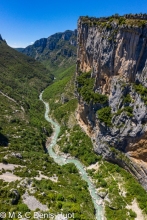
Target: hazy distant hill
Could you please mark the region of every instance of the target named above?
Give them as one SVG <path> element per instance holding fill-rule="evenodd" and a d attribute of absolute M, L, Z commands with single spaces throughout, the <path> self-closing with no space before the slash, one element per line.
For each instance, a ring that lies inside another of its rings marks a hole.
<path fill-rule="evenodd" d="M 19 52 L 21 52 L 25 49 L 23 48 L 13 48 L 15 49 Z"/>
<path fill-rule="evenodd" d="M 74 31 L 68 30 L 67 31 L 59 33 L 52 35 L 47 38 L 43 38 L 39 40 L 35 41 L 35 43 L 34 44 L 27 47 L 21 51 L 22 53 L 32 57 L 39 61 L 44 62 L 42 63 L 51 70 L 54 70 L 59 67 L 69 67 L 69 65 L 71 65 L 75 63 L 76 59 L 76 46 L 77 30 Z"/>

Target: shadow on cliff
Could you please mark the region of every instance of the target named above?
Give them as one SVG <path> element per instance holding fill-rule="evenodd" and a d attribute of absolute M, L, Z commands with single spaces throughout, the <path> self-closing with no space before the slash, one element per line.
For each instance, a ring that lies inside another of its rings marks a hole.
<path fill-rule="evenodd" d="M 0 134 L 0 146 L 8 146 L 8 138 L 1 133 Z"/>
<path fill-rule="evenodd" d="M 139 60 L 139 63 L 137 69 L 137 73 L 138 71 L 141 75 L 143 69 L 145 66 L 147 55 L 147 44 L 144 45 L 143 51 L 141 54 L 141 51 L 140 51 L 143 46 L 144 42 L 143 36 L 142 35 L 140 42 L 140 44 L 138 46 L 138 51 L 140 52 L 141 56 Z"/>

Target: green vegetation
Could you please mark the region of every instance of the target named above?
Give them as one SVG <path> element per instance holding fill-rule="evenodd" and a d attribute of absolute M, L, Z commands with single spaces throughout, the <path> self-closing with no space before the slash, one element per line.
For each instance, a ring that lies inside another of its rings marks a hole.
<path fill-rule="evenodd" d="M 130 95 L 131 94 L 127 94 L 127 95 L 123 97 L 123 103 L 126 104 L 130 104 L 132 101 L 132 99 Z"/>
<path fill-rule="evenodd" d="M 3 143 L 1 143 L 1 147 L 2 146 L 8 145 L 9 146 L 9 150 L 14 150 L 20 152 L 25 150 L 26 151 L 44 151 L 43 149 L 44 145 L 45 147 L 46 135 L 50 136 L 52 132 L 52 129 L 50 125 L 45 121 L 43 117 L 44 107 L 40 101 L 38 101 L 38 107 L 37 105 L 33 105 L 34 109 L 34 114 L 33 111 L 33 107 L 31 110 L 33 114 L 33 118 L 30 118 L 30 115 L 25 113 L 21 108 L 19 105 L 0 94 L 0 98 L 2 103 L 0 106 L 0 111 L 2 115 L 0 119 L 0 131 L 5 137 L 7 144 Z"/>
<path fill-rule="evenodd" d="M 100 121 L 105 123 L 108 127 L 112 126 L 111 120 L 112 118 L 111 109 L 110 105 L 109 107 L 105 107 L 97 111 L 97 114 L 98 118 Z"/>
<path fill-rule="evenodd" d="M 46 89 L 43 95 L 43 98 L 50 103 L 51 113 L 54 118 L 63 126 L 61 126 L 60 137 L 58 143 L 61 148 L 61 152 L 62 151 L 66 153 L 70 153 L 73 156 L 77 157 L 82 162 L 86 165 L 88 165 L 96 162 L 99 158 L 93 151 L 93 147 L 90 139 L 81 129 L 77 124 L 74 114 L 75 111 L 77 107 L 77 99 L 75 99 L 74 94 L 73 76 L 75 70 L 73 66 L 60 74 L 58 79 L 50 86 Z M 62 103 L 61 98 L 64 95 L 67 99 L 66 103 Z M 87 72 L 85 78 L 89 73 L 87 75 Z"/>
<path fill-rule="evenodd" d="M 136 92 L 140 94 L 141 98 L 145 103 L 147 106 L 147 88 L 140 84 L 134 84 L 134 88 Z"/>
<path fill-rule="evenodd" d="M 69 153 L 73 156 L 79 159 L 83 164 L 88 165 L 96 163 L 100 158 L 100 157 L 95 154 L 93 150 L 93 146 L 91 140 L 81 129 L 78 125 L 76 125 L 71 129 L 66 131 L 66 135 L 62 134 L 64 135 L 60 136 L 60 140 L 58 142 L 59 146 L 60 144 L 61 150 L 65 153 Z"/>
<path fill-rule="evenodd" d="M 126 23 L 126 19 L 123 17 L 119 17 L 118 21 L 119 19 L 119 25 L 127 24 Z"/>
<path fill-rule="evenodd" d="M 44 107 L 42 103 L 38 100 L 39 93 L 48 85 L 52 82 L 53 77 L 45 67 L 31 58 L 27 57 L 11 48 L 4 42 L 0 40 L 0 77 L 1 75 L 0 89 L 3 93 L 14 99 L 14 101 L 9 100 L 8 98 L 0 94 L 2 102 L 1 101 L 0 109 L 2 116 L 0 119 L 0 123 L 1 133 L 7 138 L 10 143 L 10 149 L 13 150 L 20 151 L 27 150 L 25 151 L 36 150 L 34 151 L 42 150 L 45 143 L 46 138 L 46 134 L 51 136 L 52 130 L 51 126 L 45 121 L 43 115 Z"/>
<path fill-rule="evenodd" d="M 85 25 L 91 26 L 95 26 L 103 28 L 111 29 L 111 23 L 114 22 L 118 24 L 119 25 L 133 26 L 134 25 L 140 27 L 144 27 L 147 23 L 147 21 L 142 19 L 134 19 L 133 16 L 126 16 L 128 17 L 117 15 L 119 14 L 114 14 L 116 15 L 113 15 L 109 17 L 101 18 L 92 17 L 84 16 L 86 17 L 81 17 L 82 21 Z"/>
<path fill-rule="evenodd" d="M 78 76 L 76 80 L 77 80 L 78 86 L 78 91 L 83 98 L 87 103 L 90 103 L 91 100 L 93 103 L 107 104 L 108 100 L 107 96 L 105 95 L 101 95 L 103 94 L 96 93 L 93 91 L 94 83 L 94 78 L 91 78 L 91 73 L 89 72 L 85 73 L 83 73 Z"/>
<path fill-rule="evenodd" d="M 75 99 L 74 94 L 74 83 L 73 85 L 74 78 L 75 66 L 72 66 L 65 71 L 60 73 L 56 81 L 44 91 L 43 95 L 43 99 L 49 102 L 51 110 L 52 116 L 60 123 L 64 125 L 67 125 L 69 117 L 75 110 L 77 106 L 77 99 Z"/>
<path fill-rule="evenodd" d="M 105 207 L 106 218 L 112 220 L 118 220 L 122 219 L 126 220 L 127 219 L 131 220 L 135 219 L 136 215 L 132 210 L 127 208 L 127 204 L 131 204 L 136 197 L 139 207 L 144 211 L 142 212 L 147 213 L 146 206 L 147 198 L 145 195 L 147 194 L 146 192 L 141 186 L 134 178 L 132 175 L 117 165 L 105 161 L 101 161 L 100 163 L 99 161 L 99 168 L 96 172 L 91 170 L 89 173 L 93 179 L 97 184 L 97 188 L 101 187 L 99 190 L 102 192 L 106 192 L 107 195 L 109 199 L 109 202 L 106 202 L 106 209 Z"/>
<path fill-rule="evenodd" d="M 39 192 L 44 192 L 46 196 L 43 196 L 36 191 L 36 197 L 44 204 L 48 204 L 48 207 L 54 212 L 58 212 L 62 209 L 63 209 L 63 213 L 73 212 L 73 209 L 75 214 L 81 220 L 83 215 L 85 217 L 84 218 L 88 220 L 88 218 L 93 219 L 94 219 L 94 216 L 92 210 L 95 210 L 94 209 L 89 193 L 87 189 L 87 185 L 84 181 L 79 179 L 79 174 L 77 174 L 77 171 L 74 165 L 70 164 L 63 166 L 62 169 L 59 169 L 58 179 L 60 182 L 60 188 L 58 182 L 56 183 L 49 180 L 45 180 L 37 181 L 39 180 L 34 180 L 34 187 L 38 188 Z M 72 172 L 73 168 L 74 166 L 74 172 Z M 75 175 L 75 170 L 76 170 L 76 174 Z M 82 204 L 82 206 L 79 205 Z M 55 171 L 56 173 L 56 168 Z"/>
<path fill-rule="evenodd" d="M 68 164 L 61 167 L 54 162 L 48 155 L 40 152 L 22 152 L 23 159 L 19 163 L 24 166 L 27 164 L 27 167 L 23 167 L 15 168 L 15 174 L 22 177 L 29 177 L 26 182 L 33 187 L 33 191 L 30 191 L 29 194 L 35 196 L 42 204 L 46 204 L 51 212 L 54 213 L 61 212 L 61 207 L 63 213 L 74 212 L 76 218 L 80 220 L 84 219 L 87 220 L 91 219 L 94 220 L 94 207 L 85 181 L 81 180 L 76 167 L 72 164 Z M 21 198 L 25 191 L 25 188 L 17 181 L 8 184 L 0 179 L 1 188 L 0 193 L 0 204 L 2 205 L 3 211 L 8 213 L 10 210 L 19 211 L 23 213 L 27 210 L 29 211 L 28 207 L 23 203 Z M 17 189 L 20 195 L 20 199 L 15 205 L 11 205 L 12 196 L 11 189 Z M 57 182 L 52 181 L 49 179 L 36 180 L 34 177 L 40 176 L 33 173 L 39 171 L 48 178 L 55 176 L 57 177 Z M 25 168 L 28 172 L 23 172 Z M 31 216 L 33 216 L 33 212 L 31 212 Z M 19 185 L 19 188 L 16 187 Z"/>
<path fill-rule="evenodd" d="M 63 71 L 59 72 L 58 70 L 58 77 L 56 81 L 55 79 L 55 83 L 54 83 L 50 86 L 46 88 L 43 95 L 44 99 L 49 100 L 54 98 L 55 97 L 60 98 L 60 96 L 63 92 L 64 93 L 65 86 L 68 84 L 71 79 L 71 76 L 73 80 L 73 78 L 75 70 L 75 65 L 70 67 L 69 68 L 62 72 Z M 73 86 L 71 87 L 74 88 Z M 71 83 L 73 84 L 73 82 Z"/>
<path fill-rule="evenodd" d="M 127 106 L 125 107 L 124 108 L 125 113 L 126 112 L 129 117 L 133 117 L 133 107 Z"/>
<path fill-rule="evenodd" d="M 116 114 L 115 112 L 115 115 L 119 115 L 123 112 L 126 112 L 129 117 L 133 117 L 133 107 L 127 106 L 125 107 L 124 107 L 118 110 Z"/>
<path fill-rule="evenodd" d="M 38 95 L 45 87 L 51 83 L 53 79 L 53 75 L 41 64 L 33 59 L 22 54 L 11 48 L 1 41 L 0 44 L 0 73 L 1 78 L 0 87 L 1 91 L 2 91 L 20 103 L 27 111 L 31 106 L 31 102 L 34 97 L 38 96 Z"/>
<path fill-rule="evenodd" d="M 69 114 L 75 110 L 77 106 L 77 99 L 72 99 L 66 103 L 62 106 L 60 106 L 56 109 L 54 111 L 54 115 L 58 122 L 59 120 L 59 122 L 63 121 L 64 118 L 64 122 L 67 123 L 69 118 L 69 117 L 68 113 Z"/>
<path fill-rule="evenodd" d="M 147 21 L 146 20 L 134 19 L 126 19 L 126 23 L 125 21 L 126 25 L 134 26 L 132 25 L 136 26 L 141 27 L 141 28 L 145 26 L 147 23 Z"/>

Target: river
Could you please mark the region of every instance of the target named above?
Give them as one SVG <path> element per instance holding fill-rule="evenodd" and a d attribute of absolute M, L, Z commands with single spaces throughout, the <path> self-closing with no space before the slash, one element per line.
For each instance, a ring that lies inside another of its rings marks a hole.
<path fill-rule="evenodd" d="M 89 191 L 94 205 L 96 214 L 95 213 L 96 219 L 97 220 L 104 220 L 103 207 L 102 203 L 101 205 L 102 200 L 98 195 L 96 191 L 96 189 L 94 185 L 90 179 L 83 164 L 78 160 L 74 158 L 66 158 L 68 157 L 58 155 L 54 152 L 53 148 L 56 144 L 57 140 L 60 130 L 60 125 L 54 121 L 53 121 L 51 117 L 49 117 L 49 104 L 43 100 L 43 97 L 42 99 L 43 92 L 42 92 L 39 97 L 42 102 L 44 103 L 45 107 L 45 119 L 50 123 L 51 123 L 54 130 L 54 134 L 52 138 L 51 142 L 47 148 L 49 155 L 53 158 L 55 162 L 62 166 L 68 163 L 74 163 L 78 170 L 83 180 L 84 180 L 87 182 Z"/>

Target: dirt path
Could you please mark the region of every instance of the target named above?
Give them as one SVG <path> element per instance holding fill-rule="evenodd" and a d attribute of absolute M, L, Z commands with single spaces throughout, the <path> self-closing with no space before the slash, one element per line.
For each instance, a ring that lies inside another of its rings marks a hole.
<path fill-rule="evenodd" d="M 131 209 L 137 214 L 137 218 L 136 216 L 135 220 L 147 220 L 147 217 L 144 216 L 141 209 L 140 209 L 136 200 L 137 199 L 134 199 L 131 205 L 127 205 L 128 210 L 129 209 Z"/>
<path fill-rule="evenodd" d="M 5 94 L 1 91 L 0 92 L 1 94 L 10 100 L 14 102 L 18 105 L 19 105 L 17 102 L 17 101 Z M 24 108 L 21 106 L 20 106 L 22 111 L 25 112 Z"/>
<path fill-rule="evenodd" d="M 0 91 L 1 94 L 6 97 L 10 100 L 16 103 L 17 103 L 17 101 L 7 95 Z"/>
<path fill-rule="evenodd" d="M 93 170 L 98 171 L 99 166 L 98 162 L 96 163 L 91 165 L 87 167 L 87 170 L 95 169 Z"/>

